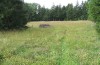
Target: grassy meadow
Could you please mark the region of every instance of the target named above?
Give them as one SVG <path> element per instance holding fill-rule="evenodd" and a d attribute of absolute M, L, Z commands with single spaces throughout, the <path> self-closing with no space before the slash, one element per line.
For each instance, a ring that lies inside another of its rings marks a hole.
<path fill-rule="evenodd" d="M 4 31 L 0 32 L 0 54 L 1 56 L 0 61 L 0 65 L 100 65 L 100 40 L 98 40 L 97 36 L 98 36 L 95 30 L 94 25 L 95 24 L 90 21 L 66 21 L 62 22 L 58 21 L 52 22 L 54 21 L 49 22 L 45 22 L 41 21 L 42 22 L 31 22 L 26 25 L 30 27 L 29 28 L 25 30 L 19 31 L 13 30 L 15 31 Z M 48 28 L 39 28 L 40 23 L 41 24 L 49 24 L 52 26 Z"/>

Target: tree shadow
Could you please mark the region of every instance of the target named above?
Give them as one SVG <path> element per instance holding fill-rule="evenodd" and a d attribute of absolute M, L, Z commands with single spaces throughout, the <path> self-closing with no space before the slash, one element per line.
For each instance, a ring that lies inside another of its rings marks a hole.
<path fill-rule="evenodd" d="M 28 26 L 22 26 L 24 27 L 20 27 L 10 28 L 1 28 L 0 30 L 1 32 L 12 31 L 23 31 L 29 28 Z"/>

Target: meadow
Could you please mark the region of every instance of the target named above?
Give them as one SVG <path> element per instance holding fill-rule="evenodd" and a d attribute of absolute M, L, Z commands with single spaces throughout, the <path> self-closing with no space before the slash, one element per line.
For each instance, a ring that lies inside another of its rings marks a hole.
<path fill-rule="evenodd" d="M 95 30 L 94 23 L 90 21 L 58 21 L 52 22 L 54 21 L 48 22 L 43 21 L 39 22 L 31 22 L 26 25 L 30 27 L 29 28 L 25 30 L 20 31 L 15 30 L 11 31 L 1 31 L 0 34 L 0 58 L 1 56 L 0 61 L 0 65 L 100 65 L 100 40 L 97 38 L 98 36 Z M 51 25 L 51 27 L 45 28 L 39 28 L 40 23 L 41 24 L 47 24 Z"/>

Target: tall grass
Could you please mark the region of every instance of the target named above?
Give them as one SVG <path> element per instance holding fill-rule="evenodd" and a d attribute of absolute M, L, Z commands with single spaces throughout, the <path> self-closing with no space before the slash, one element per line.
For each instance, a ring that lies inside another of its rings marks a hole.
<path fill-rule="evenodd" d="M 2 54 L 5 60 L 3 61 L 1 65 L 99 65 L 100 63 L 100 40 L 97 39 L 97 34 L 94 27 L 94 23 L 93 23 L 89 21 L 72 21 L 68 22 L 31 22 L 27 24 L 30 28 L 26 30 L 20 31 L 12 31 L 0 32 L 0 51 Z M 39 25 L 44 23 L 46 24 L 50 24 L 52 26 L 49 28 L 39 28 Z"/>

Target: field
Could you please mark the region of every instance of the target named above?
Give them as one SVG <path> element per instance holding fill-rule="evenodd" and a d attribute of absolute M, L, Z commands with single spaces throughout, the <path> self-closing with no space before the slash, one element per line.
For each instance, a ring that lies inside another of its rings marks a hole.
<path fill-rule="evenodd" d="M 90 21 L 67 21 L 63 22 L 58 21 L 54 22 L 31 22 L 26 25 L 30 27 L 29 28 L 25 30 L 19 31 L 13 30 L 15 31 L 4 31 L 0 32 L 0 65 L 100 65 L 100 40 L 98 40 L 97 36 L 98 36 L 95 30 L 94 25 L 95 24 Z M 49 24 L 52 26 L 48 28 L 39 28 L 40 23 L 41 24 Z"/>

